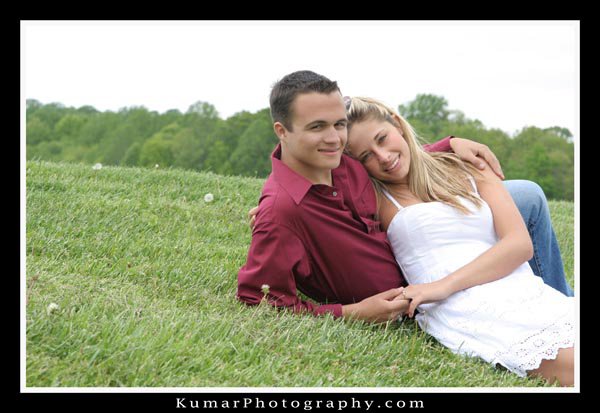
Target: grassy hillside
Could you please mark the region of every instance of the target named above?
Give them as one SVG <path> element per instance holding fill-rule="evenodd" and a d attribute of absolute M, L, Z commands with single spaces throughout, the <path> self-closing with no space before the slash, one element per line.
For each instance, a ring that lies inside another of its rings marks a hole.
<path fill-rule="evenodd" d="M 105 167 L 97 171 L 86 165 L 27 162 L 27 188 L 26 269 L 27 302 L 26 319 L 26 386 L 229 387 L 322 387 L 540 386 L 540 380 L 522 379 L 481 362 L 455 355 L 418 330 L 415 323 L 374 325 L 279 312 L 265 306 L 248 307 L 235 300 L 237 270 L 244 263 L 251 236 L 245 213 L 257 203 L 263 180 L 174 170 Z M 551 202 L 552 211 L 570 281 L 573 275 L 573 203 Z M 206 193 L 214 194 L 213 202 L 203 201 Z M 50 303 L 58 304 L 58 310 L 49 309 Z"/>

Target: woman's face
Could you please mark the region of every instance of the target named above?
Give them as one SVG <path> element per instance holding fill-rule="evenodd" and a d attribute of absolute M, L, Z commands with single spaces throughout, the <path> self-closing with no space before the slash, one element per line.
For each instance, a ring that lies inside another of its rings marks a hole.
<path fill-rule="evenodd" d="M 348 134 L 348 149 L 352 155 L 362 163 L 370 175 L 384 182 L 395 183 L 407 183 L 410 160 L 409 147 L 399 128 L 388 122 L 377 120 L 368 120 L 360 123 L 353 123 Z"/>

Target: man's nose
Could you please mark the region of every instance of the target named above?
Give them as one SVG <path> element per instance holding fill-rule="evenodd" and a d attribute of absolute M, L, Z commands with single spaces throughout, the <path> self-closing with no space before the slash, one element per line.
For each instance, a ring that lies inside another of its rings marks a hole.
<path fill-rule="evenodd" d="M 338 131 L 335 127 L 331 127 L 331 128 L 327 130 L 324 139 L 325 142 L 329 142 L 333 143 L 335 142 L 339 142 L 342 137 L 343 132 L 339 130 Z"/>

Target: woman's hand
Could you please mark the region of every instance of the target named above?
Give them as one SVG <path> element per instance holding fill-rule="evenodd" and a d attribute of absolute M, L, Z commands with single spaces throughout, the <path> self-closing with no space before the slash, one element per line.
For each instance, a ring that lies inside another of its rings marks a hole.
<path fill-rule="evenodd" d="M 405 287 L 400 295 L 401 298 L 409 299 L 410 302 L 407 314 L 411 319 L 414 315 L 415 309 L 421 304 L 429 303 L 444 300 L 453 293 L 441 280 L 430 283 L 420 284 L 415 284 Z"/>
<path fill-rule="evenodd" d="M 454 137 L 450 139 L 450 145 L 453 151 L 464 161 L 469 162 L 480 169 L 485 169 L 485 163 L 481 158 L 483 158 L 500 179 L 505 179 L 500 164 L 497 158 L 488 146 L 477 142 L 462 138 Z"/>
<path fill-rule="evenodd" d="M 255 206 L 257 207 L 253 207 L 248 213 L 249 225 L 252 230 L 254 227 L 255 222 L 257 213 L 259 208 L 259 206 Z"/>

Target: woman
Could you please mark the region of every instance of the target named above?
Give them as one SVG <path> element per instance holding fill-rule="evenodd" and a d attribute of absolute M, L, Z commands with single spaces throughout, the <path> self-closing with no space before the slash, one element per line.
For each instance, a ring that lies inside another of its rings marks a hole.
<path fill-rule="evenodd" d="M 415 316 L 420 327 L 456 353 L 480 357 L 493 364 L 500 364 L 520 376 L 533 375 L 564 386 L 572 386 L 574 381 L 574 299 L 563 295 L 547 285 L 533 273 L 527 262 L 534 252 L 526 227 L 510 195 L 490 168 L 479 171 L 450 153 L 427 153 L 420 146 L 410 125 L 399 115 L 382 103 L 370 98 L 353 98 L 348 102 L 348 153 L 363 164 L 373 179 L 378 193 L 379 215 L 397 260 L 409 284 L 403 291 L 403 297 L 410 300 L 409 317 Z"/>

